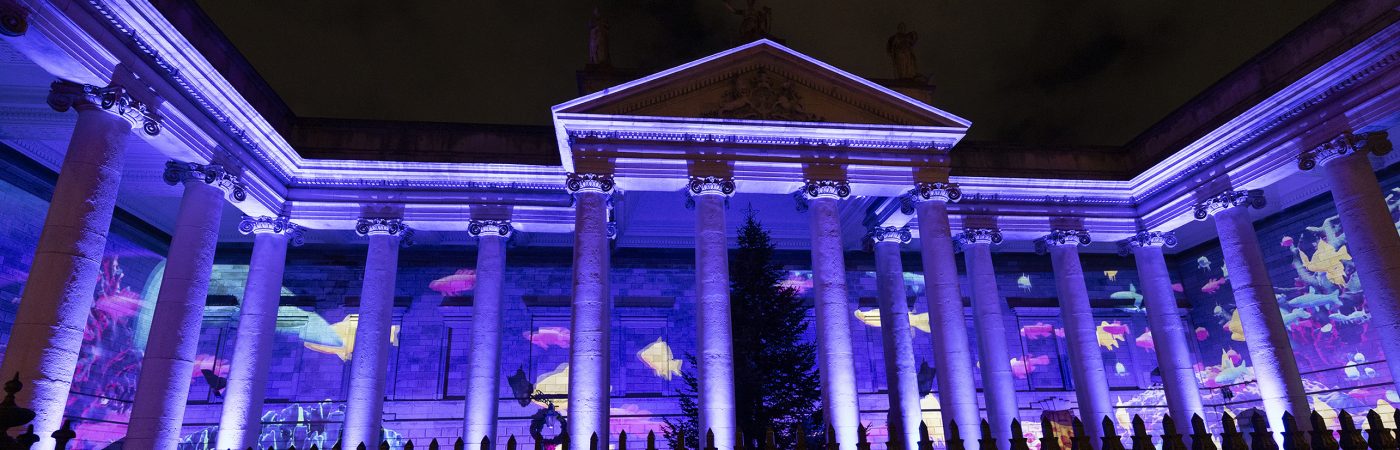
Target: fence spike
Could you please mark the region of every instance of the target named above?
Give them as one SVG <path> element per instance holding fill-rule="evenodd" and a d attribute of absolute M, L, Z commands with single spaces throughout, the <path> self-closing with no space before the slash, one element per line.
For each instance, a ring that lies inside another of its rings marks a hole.
<path fill-rule="evenodd" d="M 1089 442 L 1089 437 L 1086 432 L 1082 420 L 1077 416 L 1072 418 L 1071 429 L 1072 427 L 1071 445 L 1071 450 L 1092 450 L 1092 447 Z"/>
<path fill-rule="evenodd" d="M 933 450 L 933 443 L 930 436 L 927 424 L 922 420 L 920 420 L 918 430 L 919 436 L 919 440 L 917 443 L 918 450 Z"/>
<path fill-rule="evenodd" d="M 1010 426 L 1011 436 L 1009 450 L 1029 450 L 1029 445 L 1022 425 L 1019 419 L 1013 419 Z"/>
<path fill-rule="evenodd" d="M 596 431 L 591 434 L 589 444 L 589 450 L 599 450 L 599 437 Z"/>
<path fill-rule="evenodd" d="M 480 442 L 480 447 L 479 445 L 480 450 L 493 450 L 493 447 L 491 439 L 489 436 L 484 436 Z"/>
<path fill-rule="evenodd" d="M 1131 442 L 1134 450 L 1155 450 L 1152 437 L 1148 432 L 1146 428 L 1145 422 L 1140 415 L 1135 414 L 1131 422 L 1132 432 Z"/>
<path fill-rule="evenodd" d="M 676 444 L 673 450 L 689 450 L 688 444 L 685 438 L 685 433 L 677 433 L 676 438 Z M 539 448 L 535 450 L 540 450 Z"/>
<path fill-rule="evenodd" d="M 1267 420 L 1262 413 L 1257 413 L 1251 416 L 1251 427 L 1253 430 L 1251 434 L 1251 450 L 1278 450 L 1277 442 L 1272 431 L 1269 427 Z"/>
<path fill-rule="evenodd" d="M 517 450 L 518 443 L 514 434 L 510 434 L 508 438 L 506 446 L 506 450 Z"/>
<path fill-rule="evenodd" d="M 1187 450 L 1183 437 L 1176 425 L 1175 421 L 1168 412 L 1163 415 L 1163 427 L 1162 444 L 1163 450 Z"/>
<path fill-rule="evenodd" d="M 69 442 L 76 437 L 76 433 L 72 428 L 72 422 L 69 420 L 64 420 L 60 429 L 52 433 L 51 437 L 55 439 L 56 443 L 55 448 L 59 450 L 66 450 Z"/>
<path fill-rule="evenodd" d="M 1283 427 L 1282 438 L 1283 436 L 1282 448 L 1285 450 L 1310 450 L 1307 440 L 1303 434 L 1299 429 L 1296 417 L 1290 412 L 1285 411 L 1282 417 Z"/>
<path fill-rule="evenodd" d="M 1339 433 L 1339 445 L 1342 450 L 1365 450 L 1366 444 L 1361 432 L 1356 426 L 1353 416 L 1345 410 L 1341 410 L 1338 417 L 1341 424 L 1341 430 Z"/>
<path fill-rule="evenodd" d="M 26 432 L 17 437 L 17 441 L 19 445 L 18 449 L 29 449 L 33 444 L 38 442 L 40 438 L 34 431 L 34 426 L 32 423 L 27 426 Z"/>
<path fill-rule="evenodd" d="M 338 439 L 334 445 L 333 444 L 332 450 L 342 450 L 343 448 L 343 437 L 342 435 L 342 439 Z"/>
<path fill-rule="evenodd" d="M 1222 450 L 1248 450 L 1248 445 L 1244 437 L 1243 433 L 1239 432 L 1234 417 L 1227 412 L 1222 416 L 1223 431 L 1221 437 L 1222 442 L 1221 447 Z"/>
<path fill-rule="evenodd" d="M 1374 450 L 1394 450 L 1396 447 L 1396 441 L 1390 430 L 1386 428 L 1379 413 L 1372 409 L 1367 413 L 1368 431 L 1368 438 L 1367 442 L 1369 447 Z"/>
<path fill-rule="evenodd" d="M 964 441 L 961 436 L 957 422 L 950 420 L 947 425 L 947 429 L 945 435 L 945 450 L 966 450 Z"/>
<path fill-rule="evenodd" d="M 826 450 L 840 450 L 839 444 L 836 440 L 836 433 L 833 426 L 832 427 L 828 422 L 826 430 Z"/>
<path fill-rule="evenodd" d="M 431 450 L 440 450 L 440 445 L 437 438 L 434 438 L 430 441 L 428 449 Z"/>
<path fill-rule="evenodd" d="M 618 450 L 627 450 L 627 435 L 625 429 L 619 432 Z"/>
<path fill-rule="evenodd" d="M 706 443 L 705 450 L 712 450 L 716 449 L 715 444 L 715 438 L 714 433 L 712 428 L 706 430 Z"/>
<path fill-rule="evenodd" d="M 1215 443 L 1206 426 L 1204 420 L 1200 414 L 1193 414 L 1191 423 L 1192 425 L 1192 441 L 1191 450 L 1217 450 Z"/>
<path fill-rule="evenodd" d="M 857 450 L 870 450 L 871 445 L 868 439 L 868 430 L 864 424 L 858 422 L 857 435 L 857 442 L 856 446 Z"/>
<path fill-rule="evenodd" d="M 1041 420 L 1042 437 L 1040 441 L 1041 445 L 1041 450 L 1061 450 L 1061 442 L 1060 438 L 1056 436 L 1053 424 L 1050 418 L 1046 415 L 1042 415 Z"/>
<path fill-rule="evenodd" d="M 405 444 L 403 448 L 403 450 L 414 450 L 414 445 L 412 441 L 408 440 Z"/>
<path fill-rule="evenodd" d="M 1309 421 L 1311 425 L 1310 440 L 1311 447 L 1315 450 L 1339 450 L 1339 444 L 1334 436 L 1333 431 L 1327 428 L 1325 420 L 1318 411 L 1312 411 L 1309 416 Z"/>
<path fill-rule="evenodd" d="M 383 439 L 379 445 L 379 450 L 391 450 L 392 448 L 387 439 Z"/>
<path fill-rule="evenodd" d="M 367 448 L 364 442 L 362 442 L 357 445 L 357 450 L 367 450 Z"/>
<path fill-rule="evenodd" d="M 984 417 L 979 424 L 981 436 L 979 440 L 979 450 L 998 450 L 996 438 L 992 435 L 990 423 Z"/>
<path fill-rule="evenodd" d="M 656 438 L 654 430 L 650 430 L 647 437 L 646 444 L 646 450 L 657 450 L 656 445 Z M 675 449 L 678 450 L 683 450 L 681 449 Z"/>
<path fill-rule="evenodd" d="M 465 442 L 463 438 L 462 437 L 458 437 L 454 443 L 454 450 L 465 450 Z"/>
<path fill-rule="evenodd" d="M 1103 433 L 1101 438 L 1102 446 L 1102 450 L 1126 450 L 1123 445 L 1121 438 L 1117 433 L 1116 425 L 1111 417 L 1105 416 L 1101 422 Z"/>

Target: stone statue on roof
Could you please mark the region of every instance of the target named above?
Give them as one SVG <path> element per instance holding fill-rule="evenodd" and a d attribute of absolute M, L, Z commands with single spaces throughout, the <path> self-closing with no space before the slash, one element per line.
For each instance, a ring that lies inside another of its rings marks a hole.
<path fill-rule="evenodd" d="M 914 47 L 918 40 L 917 32 L 907 30 L 907 24 L 900 22 L 896 33 L 887 40 L 887 52 L 892 60 L 896 78 L 905 79 L 915 79 L 919 77 Z"/>
<path fill-rule="evenodd" d="M 589 45 L 588 64 L 598 66 L 610 66 L 610 61 L 609 42 L 608 37 L 610 25 L 604 17 L 595 6 L 590 26 L 589 35 Z"/>
<path fill-rule="evenodd" d="M 740 33 L 741 41 L 748 42 L 770 36 L 771 18 L 771 7 L 757 5 L 757 0 L 747 0 L 747 7 L 743 9 L 734 8 L 728 1 L 724 0 L 724 4 L 731 13 L 741 16 Z"/>

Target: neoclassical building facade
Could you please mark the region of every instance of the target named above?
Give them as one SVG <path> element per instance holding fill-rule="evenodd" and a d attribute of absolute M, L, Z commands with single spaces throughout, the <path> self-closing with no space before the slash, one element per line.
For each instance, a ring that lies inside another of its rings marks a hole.
<path fill-rule="evenodd" d="M 1074 412 L 1095 435 L 1106 422 L 1125 430 L 1132 415 L 1190 418 L 1259 409 L 1278 430 L 1285 414 L 1384 408 L 1399 400 L 1400 341 L 1400 171 L 1393 148 L 1400 112 L 1400 15 L 1394 2 L 1338 2 L 1119 149 L 1010 146 L 963 141 L 972 122 L 935 106 L 928 88 L 852 74 L 763 38 L 635 80 L 605 83 L 551 109 L 552 127 L 466 126 L 297 118 L 190 7 L 160 2 L 5 0 L 0 56 L 0 135 L 6 235 L 3 250 L 6 338 L 0 374 L 20 374 L 19 404 L 35 411 L 39 446 L 53 447 L 52 432 L 72 421 L 84 448 L 232 448 L 402 442 L 406 439 L 553 440 L 566 429 L 574 449 L 588 449 L 588 436 L 642 435 L 678 415 L 683 372 L 698 377 L 699 424 L 726 450 L 744 433 L 735 423 L 735 371 L 729 265 L 737 226 L 752 215 L 771 231 L 791 288 L 811 304 L 809 338 L 816 344 L 823 423 L 842 446 L 855 446 L 862 424 L 893 446 L 915 447 L 921 421 L 940 436 L 956 423 L 964 440 L 979 438 L 984 417 L 997 439 L 1009 439 L 1012 420 L 1038 421 L 1045 412 Z"/>

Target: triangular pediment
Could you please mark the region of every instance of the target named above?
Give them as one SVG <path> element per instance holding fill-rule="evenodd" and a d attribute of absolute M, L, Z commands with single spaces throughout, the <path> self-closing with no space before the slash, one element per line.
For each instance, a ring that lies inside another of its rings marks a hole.
<path fill-rule="evenodd" d="M 724 119 L 967 128 L 968 121 L 767 40 L 760 40 L 647 77 L 583 97 L 555 107 L 556 113 L 710 119 Z"/>

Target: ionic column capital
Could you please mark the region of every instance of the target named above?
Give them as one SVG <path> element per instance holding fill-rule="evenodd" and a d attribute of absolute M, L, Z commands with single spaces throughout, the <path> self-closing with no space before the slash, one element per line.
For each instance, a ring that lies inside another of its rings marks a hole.
<path fill-rule="evenodd" d="M 1088 246 L 1092 241 L 1090 235 L 1087 230 L 1079 229 L 1052 229 L 1049 234 L 1035 240 L 1034 244 L 1036 252 L 1042 254 L 1046 252 L 1049 247 L 1059 247 L 1066 246 L 1070 247 L 1081 246 Z"/>
<path fill-rule="evenodd" d="M 252 217 L 244 215 L 238 226 L 239 231 L 244 235 L 271 234 L 280 234 L 288 236 L 291 244 L 296 247 L 304 244 L 304 237 L 305 227 L 292 223 L 288 217 L 284 216 L 271 217 L 265 216 Z"/>
<path fill-rule="evenodd" d="M 912 241 L 912 233 L 908 227 L 881 226 L 877 226 L 871 228 L 867 236 L 875 243 L 879 243 L 886 242 L 898 244 L 906 244 Z"/>
<path fill-rule="evenodd" d="M 129 121 L 133 127 L 141 127 L 146 134 L 153 136 L 161 132 L 160 118 L 151 107 L 132 97 L 124 87 L 115 84 L 103 87 L 62 80 L 51 82 L 51 88 L 47 100 L 49 106 L 59 112 L 65 112 L 72 108 L 94 107 L 114 113 Z"/>
<path fill-rule="evenodd" d="M 165 182 L 172 186 L 191 183 L 204 183 L 223 190 L 228 198 L 234 202 L 240 202 L 246 199 L 246 187 L 238 176 L 230 173 L 220 164 L 202 164 L 172 160 L 167 162 L 162 176 Z"/>
<path fill-rule="evenodd" d="M 1155 247 L 1174 247 L 1178 244 L 1178 240 L 1174 232 L 1168 231 L 1141 231 L 1136 234 L 1118 242 L 1119 250 L 1120 255 L 1125 255 L 1131 252 L 1132 248 Z"/>
<path fill-rule="evenodd" d="M 909 191 L 911 198 L 914 202 L 935 201 L 947 203 L 960 201 L 962 194 L 958 183 L 942 182 L 918 182 L 913 189 Z"/>
<path fill-rule="evenodd" d="M 1394 148 L 1388 139 L 1388 133 L 1384 131 L 1377 131 L 1354 134 L 1348 131 L 1315 147 L 1303 151 L 1297 157 L 1299 169 L 1305 171 L 1311 170 L 1319 165 L 1325 165 L 1332 161 L 1349 154 L 1367 152 L 1377 155 L 1385 155 Z"/>
<path fill-rule="evenodd" d="M 508 238 L 513 232 L 513 228 L 509 220 L 486 220 L 474 219 L 469 222 L 467 230 L 470 236 L 477 238 L 495 236 L 503 238 Z"/>
<path fill-rule="evenodd" d="M 964 229 L 964 232 L 956 236 L 956 240 L 962 245 L 981 244 L 986 244 L 990 245 L 999 244 L 1003 241 L 1003 237 L 999 228 L 976 228 L 970 227 Z"/>
<path fill-rule="evenodd" d="M 606 194 L 610 194 L 615 188 L 614 176 L 612 174 L 592 173 L 567 173 L 566 188 L 570 194 L 577 194 L 586 192 Z"/>
<path fill-rule="evenodd" d="M 361 236 L 381 236 L 383 235 L 400 237 L 404 246 L 408 246 L 412 244 L 413 230 L 404 223 L 402 219 L 398 218 L 359 218 L 356 223 L 355 232 Z"/>
<path fill-rule="evenodd" d="M 1204 200 L 1194 205 L 1193 212 L 1195 220 L 1203 220 L 1229 208 L 1240 207 L 1251 207 L 1255 209 L 1262 209 L 1267 203 L 1262 190 L 1255 189 L 1251 190 L 1228 190 Z"/>
<path fill-rule="evenodd" d="M 697 176 L 691 175 L 689 179 L 688 189 L 691 194 L 696 195 L 732 195 L 736 189 L 736 185 L 732 177 L 708 176 Z"/>
<path fill-rule="evenodd" d="M 806 199 L 815 199 L 826 198 L 840 200 L 849 196 L 851 191 L 849 182 L 845 180 L 806 179 L 801 192 Z"/>

